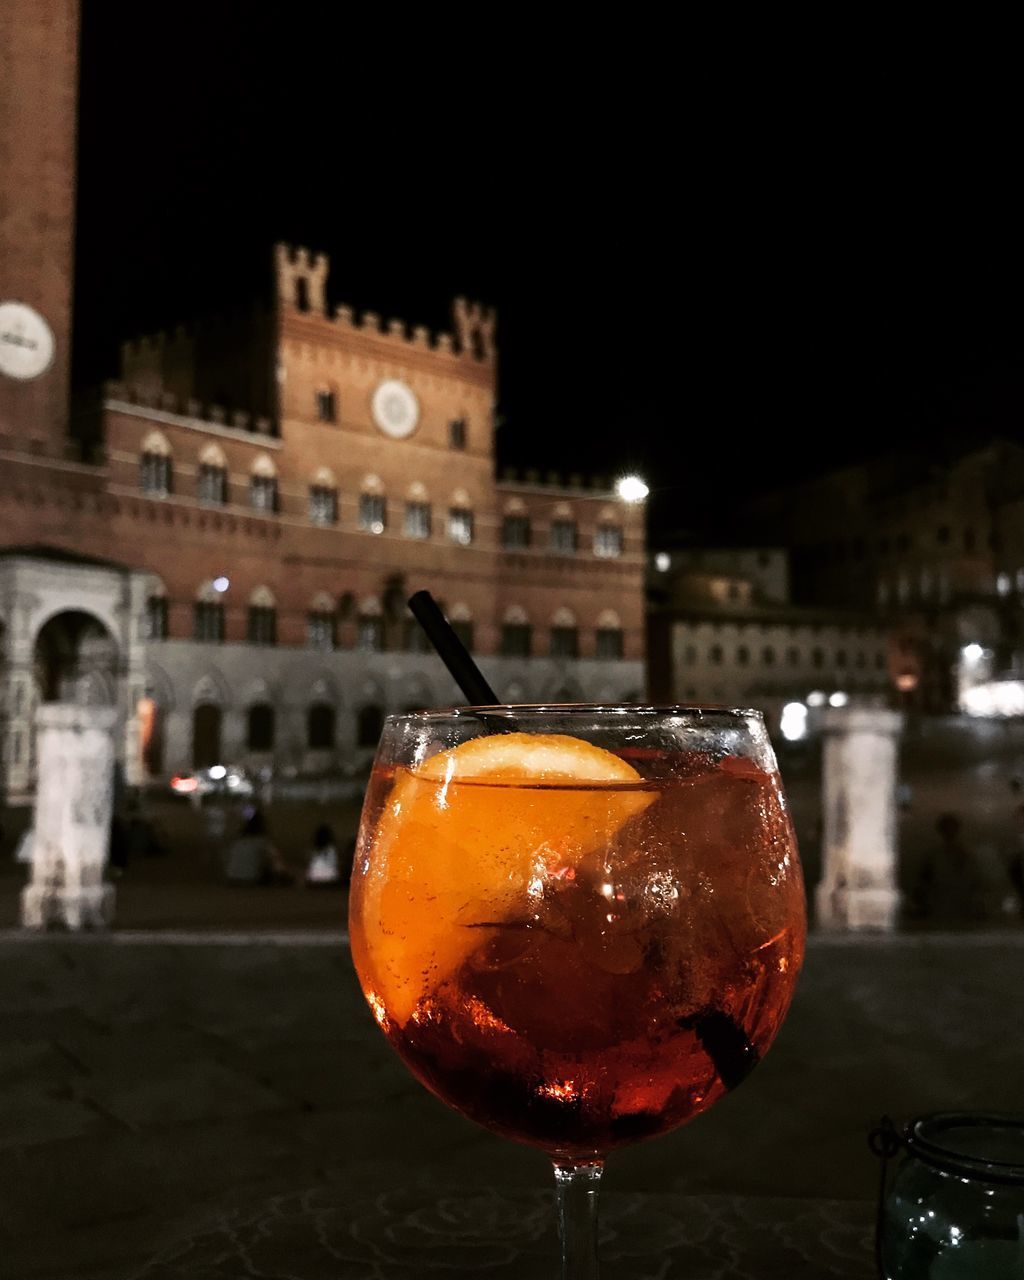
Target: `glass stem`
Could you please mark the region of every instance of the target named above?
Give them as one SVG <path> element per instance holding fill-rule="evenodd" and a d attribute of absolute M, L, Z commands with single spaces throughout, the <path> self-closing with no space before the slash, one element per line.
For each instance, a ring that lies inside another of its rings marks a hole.
<path fill-rule="evenodd" d="M 562 1250 L 561 1280 L 598 1280 L 598 1196 L 603 1165 L 600 1159 L 579 1161 L 555 1161 L 554 1166 L 557 1200 L 557 1207 Z"/>

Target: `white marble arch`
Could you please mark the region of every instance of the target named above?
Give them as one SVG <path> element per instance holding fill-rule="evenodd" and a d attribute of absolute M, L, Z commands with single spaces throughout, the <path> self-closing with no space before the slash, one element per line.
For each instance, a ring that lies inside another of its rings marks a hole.
<path fill-rule="evenodd" d="M 151 697 L 163 713 L 173 712 L 176 708 L 176 700 L 173 683 L 161 666 L 147 659 L 145 670 L 146 677 L 145 688 L 146 696 Z"/>
<path fill-rule="evenodd" d="M 233 697 L 230 684 L 222 672 L 217 668 L 208 668 L 195 683 L 192 690 L 191 703 L 193 707 L 206 703 L 218 706 L 223 710 L 233 705 Z"/>

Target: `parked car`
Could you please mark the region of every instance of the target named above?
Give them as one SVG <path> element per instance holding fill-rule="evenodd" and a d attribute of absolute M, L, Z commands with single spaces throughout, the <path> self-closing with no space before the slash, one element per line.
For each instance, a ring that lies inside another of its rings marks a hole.
<path fill-rule="evenodd" d="M 175 794 L 201 798 L 206 796 L 239 797 L 253 796 L 256 784 L 243 768 L 218 764 L 186 774 L 176 774 L 170 780 L 170 788 Z"/>

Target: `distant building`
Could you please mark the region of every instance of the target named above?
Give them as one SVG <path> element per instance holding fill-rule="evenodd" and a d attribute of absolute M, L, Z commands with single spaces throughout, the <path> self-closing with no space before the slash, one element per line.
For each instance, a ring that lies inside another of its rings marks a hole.
<path fill-rule="evenodd" d="M 512 701 L 639 700 L 644 696 L 644 513 L 602 485 L 529 473 L 496 480 L 493 429 L 497 363 L 494 313 L 460 299 L 454 306 L 454 333 L 436 334 L 327 303 L 327 257 L 278 245 L 271 308 L 125 345 L 121 380 L 71 419 L 68 406 L 77 8 L 70 0 L 14 1 L 9 62 L 16 85 L 0 97 L 0 140 L 19 180 L 0 215 L 4 263 L 17 262 L 0 329 L 0 791 L 17 800 L 31 793 L 34 773 L 32 726 L 39 701 L 57 697 L 116 702 L 123 710 L 125 767 L 131 782 L 222 761 L 303 773 L 329 772 L 356 763 L 373 750 L 385 712 L 452 702 L 460 697 L 404 607 L 411 591 L 431 589 L 501 697 Z"/>
<path fill-rule="evenodd" d="M 650 556 L 648 570 L 649 671 L 652 694 L 657 700 L 686 703 L 710 702 L 764 709 L 772 728 L 779 727 L 784 706 L 792 701 L 811 707 L 851 700 L 885 701 L 890 685 L 890 645 L 886 627 L 866 611 L 800 607 L 790 604 L 788 556 L 781 548 L 744 548 L 661 549 Z"/>

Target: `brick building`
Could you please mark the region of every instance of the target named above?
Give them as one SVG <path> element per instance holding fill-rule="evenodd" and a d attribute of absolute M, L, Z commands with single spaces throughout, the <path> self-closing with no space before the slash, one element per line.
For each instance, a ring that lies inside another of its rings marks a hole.
<path fill-rule="evenodd" d="M 39 701 L 55 696 L 118 700 L 124 714 L 126 767 L 137 780 L 219 760 L 313 773 L 353 764 L 373 748 L 385 711 L 454 701 L 458 695 L 406 613 L 407 594 L 426 586 L 438 597 L 501 696 L 518 701 L 640 699 L 644 693 L 644 510 L 578 478 L 496 477 L 493 430 L 497 361 L 494 313 L 457 299 L 451 335 L 327 306 L 327 257 L 277 246 L 273 302 L 225 321 L 126 344 L 120 380 L 73 420 L 68 411 L 76 6 L 69 0 L 14 0 L 4 47 L 20 91 L 0 98 L 0 141 L 23 181 L 0 215 L 0 244 L 23 265 L 0 285 L 0 301 L 14 304 L 0 350 L 0 710 L 4 791 L 15 798 L 32 790 L 32 720 Z M 26 109 L 40 127 L 23 130 Z"/>

